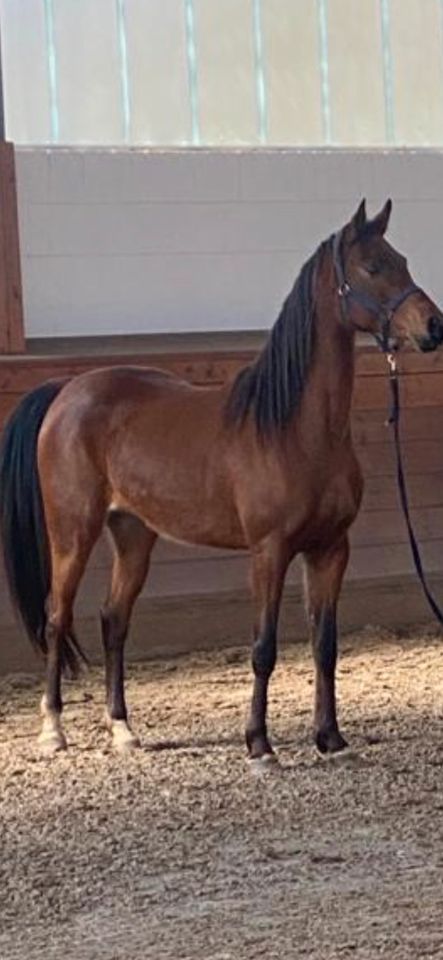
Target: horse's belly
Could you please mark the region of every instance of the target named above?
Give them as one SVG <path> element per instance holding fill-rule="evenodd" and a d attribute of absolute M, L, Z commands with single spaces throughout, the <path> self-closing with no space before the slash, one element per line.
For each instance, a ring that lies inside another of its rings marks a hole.
<path fill-rule="evenodd" d="M 176 478 L 168 477 L 159 478 L 145 473 L 137 481 L 114 488 L 110 508 L 126 510 L 135 514 L 163 538 L 178 542 L 236 549 L 246 548 L 246 544 L 243 530 L 228 488 L 222 483 L 210 490 L 205 490 L 205 483 L 185 477 L 178 472 Z"/>

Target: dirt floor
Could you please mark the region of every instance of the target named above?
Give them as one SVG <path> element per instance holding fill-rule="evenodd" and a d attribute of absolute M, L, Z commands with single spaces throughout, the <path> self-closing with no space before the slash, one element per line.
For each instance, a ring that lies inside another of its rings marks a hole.
<path fill-rule="evenodd" d="M 66 690 L 65 727 L 71 749 L 51 762 L 38 756 L 36 745 L 38 684 L 25 676 L 0 682 L 0 960 L 243 960 L 297 958 L 418 960 L 443 957 L 443 640 L 430 630 L 402 638 L 370 629 L 343 642 L 339 673 L 340 715 L 352 748 L 333 760 L 320 759 L 311 744 L 312 668 L 306 645 L 284 649 L 272 686 L 270 702 L 271 727 L 282 766 L 268 776 L 253 774 L 245 759 L 242 730 L 250 688 L 249 652 L 244 648 L 130 667 L 128 689 L 134 727 L 142 738 L 142 749 L 128 758 L 113 755 L 100 724 L 103 708 L 102 676 L 96 671 Z"/>

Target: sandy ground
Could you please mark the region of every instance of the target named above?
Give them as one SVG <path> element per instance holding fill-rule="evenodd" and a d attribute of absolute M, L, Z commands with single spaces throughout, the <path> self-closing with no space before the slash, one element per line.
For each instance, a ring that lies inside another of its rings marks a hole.
<path fill-rule="evenodd" d="M 103 708 L 102 676 L 96 672 L 66 689 L 65 727 L 71 749 L 51 762 L 38 757 L 36 746 L 38 684 L 30 677 L 0 682 L 0 960 L 147 960 L 279 960 L 302 957 L 407 960 L 443 957 L 443 665 L 442 640 L 429 629 L 403 638 L 370 630 L 343 641 L 339 675 L 342 726 L 353 748 L 338 758 L 325 761 L 316 754 L 310 740 L 312 669 L 306 645 L 285 649 L 273 681 L 270 705 L 271 727 L 282 765 L 277 773 L 255 776 L 245 760 L 242 729 L 251 684 L 247 649 L 190 656 L 129 669 L 128 693 L 134 727 L 142 738 L 144 748 L 128 758 L 113 755 L 100 724 Z"/>

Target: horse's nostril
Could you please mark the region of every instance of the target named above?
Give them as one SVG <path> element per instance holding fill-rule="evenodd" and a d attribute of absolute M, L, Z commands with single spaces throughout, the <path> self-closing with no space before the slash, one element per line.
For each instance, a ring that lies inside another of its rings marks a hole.
<path fill-rule="evenodd" d="M 443 338 L 443 323 L 441 318 L 434 316 L 429 319 L 428 324 L 428 332 L 430 337 L 438 342 L 442 342 Z"/>

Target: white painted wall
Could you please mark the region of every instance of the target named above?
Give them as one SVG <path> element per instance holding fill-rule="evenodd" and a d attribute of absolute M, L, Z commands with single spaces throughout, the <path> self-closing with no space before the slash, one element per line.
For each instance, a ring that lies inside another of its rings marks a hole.
<path fill-rule="evenodd" d="M 295 150 L 143 150 L 19 148 L 16 153 L 26 332 L 33 337 L 253 329 L 270 327 L 303 261 L 313 252 L 317 244 L 347 219 L 364 194 L 375 211 L 389 195 L 394 201 L 390 237 L 408 256 L 415 278 L 443 304 L 443 151 Z"/>

